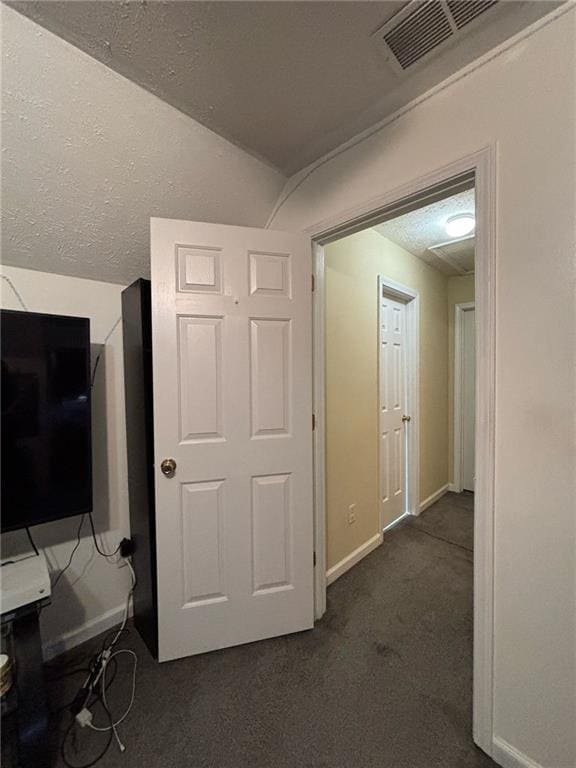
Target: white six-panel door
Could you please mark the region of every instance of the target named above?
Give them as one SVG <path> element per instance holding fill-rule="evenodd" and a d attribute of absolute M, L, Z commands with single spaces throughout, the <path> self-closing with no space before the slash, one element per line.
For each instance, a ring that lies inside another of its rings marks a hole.
<path fill-rule="evenodd" d="M 311 330 L 310 239 L 303 235 L 239 227 L 161 219 L 151 221 L 155 454 L 159 628 L 159 657 L 165 660 L 306 629 L 313 626 L 313 567 Z M 164 475 L 160 467 L 167 458 L 176 463 L 175 473 Z"/>
<path fill-rule="evenodd" d="M 475 359 L 475 309 L 467 309 L 462 316 L 462 471 L 462 490 L 474 491 L 475 483 Z"/>
<path fill-rule="evenodd" d="M 406 412 L 407 392 L 406 361 L 406 305 L 400 301 L 391 298 L 381 291 L 379 314 L 379 390 L 380 486 L 382 515 L 381 519 L 383 528 L 388 526 L 404 514 L 406 493 L 405 485 L 406 445 L 405 423 L 402 418 Z"/>

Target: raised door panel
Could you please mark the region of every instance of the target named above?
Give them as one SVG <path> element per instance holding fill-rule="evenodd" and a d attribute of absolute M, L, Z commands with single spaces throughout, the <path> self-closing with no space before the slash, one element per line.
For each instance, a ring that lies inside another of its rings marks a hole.
<path fill-rule="evenodd" d="M 256 438 L 286 436 L 290 434 L 291 399 L 291 320 L 265 319 L 250 319 L 251 412 L 252 436 Z"/>
<path fill-rule="evenodd" d="M 389 364 L 390 346 L 387 340 L 382 340 L 380 345 L 379 378 L 380 402 L 381 411 L 385 413 L 390 410 L 390 405 L 389 401 L 390 395 L 390 389 L 388 381 L 388 373 Z"/>
<path fill-rule="evenodd" d="M 288 474 L 266 476 L 252 478 L 253 572 L 253 586 L 255 595 L 273 590 L 291 589 L 292 533 L 291 498 L 290 488 L 291 478 Z"/>
<path fill-rule="evenodd" d="M 222 333 L 223 317 L 204 317 L 178 316 L 179 397 L 180 425 L 180 442 L 223 441 L 222 366 Z"/>
<path fill-rule="evenodd" d="M 381 436 L 380 449 L 381 493 L 381 499 L 382 503 L 387 503 L 390 498 L 390 434 L 388 431 L 384 431 Z"/>
<path fill-rule="evenodd" d="M 403 373 L 402 368 L 403 352 L 401 344 L 396 341 L 391 346 L 391 353 L 388 358 L 389 362 L 388 373 L 390 379 L 391 399 L 391 410 L 398 411 L 402 410 L 403 406 Z"/>
<path fill-rule="evenodd" d="M 404 468 L 403 453 L 404 437 L 402 428 L 394 428 L 392 437 L 393 443 L 392 451 L 393 459 L 391 463 L 392 470 L 391 474 L 392 478 L 392 487 L 394 496 L 401 495 L 403 490 L 403 466 Z"/>
<path fill-rule="evenodd" d="M 181 486 L 182 546 L 183 580 L 183 607 L 187 608 L 209 603 L 219 602 L 227 600 L 224 575 L 224 538 L 223 501 L 224 479 L 210 482 L 186 483 Z"/>
<path fill-rule="evenodd" d="M 222 294 L 222 252 L 220 248 L 208 248 L 200 246 L 186 245 L 177 245 L 176 250 L 177 292 L 190 293 L 203 293 Z"/>
<path fill-rule="evenodd" d="M 256 296 L 271 296 L 277 298 L 292 298 L 291 254 L 249 252 L 249 282 L 250 294 Z"/>

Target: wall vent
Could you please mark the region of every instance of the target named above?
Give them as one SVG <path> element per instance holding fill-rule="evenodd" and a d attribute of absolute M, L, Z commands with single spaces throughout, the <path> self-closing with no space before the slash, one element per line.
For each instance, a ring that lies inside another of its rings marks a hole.
<path fill-rule="evenodd" d="M 460 30 L 466 27 L 491 8 L 498 4 L 498 0 L 412 0 L 377 31 L 373 36 L 384 49 L 388 60 L 398 72 L 403 72 L 430 55 L 449 41 L 454 41 L 461 35 Z"/>

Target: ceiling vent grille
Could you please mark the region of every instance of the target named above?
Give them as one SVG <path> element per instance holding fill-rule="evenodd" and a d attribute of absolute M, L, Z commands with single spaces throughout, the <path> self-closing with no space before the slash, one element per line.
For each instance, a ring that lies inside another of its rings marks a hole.
<path fill-rule="evenodd" d="M 440 2 L 428 2 L 418 8 L 383 36 L 384 41 L 388 46 L 402 68 L 406 69 L 433 49 L 453 35 L 452 27 L 443 7 Z"/>
<path fill-rule="evenodd" d="M 402 72 L 424 59 L 448 42 L 458 39 L 461 30 L 498 3 L 498 0 L 411 0 L 405 7 L 375 33 L 373 37 L 385 51 L 388 60 L 398 72 Z"/>
<path fill-rule="evenodd" d="M 497 0 L 448 0 L 447 4 L 451 15 L 458 29 L 462 28 L 486 11 L 491 7 L 496 4 Z"/>

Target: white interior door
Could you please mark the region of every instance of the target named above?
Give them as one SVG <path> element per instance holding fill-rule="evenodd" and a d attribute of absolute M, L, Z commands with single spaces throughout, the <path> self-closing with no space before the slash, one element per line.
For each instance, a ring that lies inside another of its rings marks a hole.
<path fill-rule="evenodd" d="M 462 321 L 462 470 L 462 486 L 464 490 L 474 491 L 475 481 L 475 346 L 475 309 L 469 309 L 463 312 Z"/>
<path fill-rule="evenodd" d="M 379 368 L 380 440 L 380 484 L 382 515 L 382 526 L 386 527 L 404 514 L 406 493 L 406 430 L 408 422 L 402 420 L 406 412 L 407 399 L 406 350 L 406 306 L 403 302 L 389 297 L 381 290 L 379 314 Z"/>
<path fill-rule="evenodd" d="M 312 390 L 311 371 L 311 243 L 307 236 L 240 227 L 152 218 L 151 235 L 156 505 L 160 661 L 306 629 L 313 626 Z M 173 476 L 163 474 L 161 467 L 165 459 L 173 459 L 176 466 Z"/>

